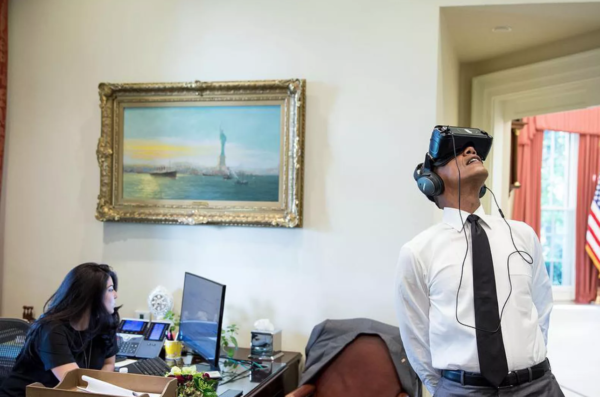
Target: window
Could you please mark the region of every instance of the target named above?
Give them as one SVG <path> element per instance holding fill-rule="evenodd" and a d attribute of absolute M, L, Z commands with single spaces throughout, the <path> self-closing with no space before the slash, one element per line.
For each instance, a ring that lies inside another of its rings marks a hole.
<path fill-rule="evenodd" d="M 575 222 L 577 170 L 577 163 L 579 135 L 565 132 L 551 131 L 545 131 L 543 140 L 541 216 L 541 241 L 545 265 L 553 285 L 558 286 L 573 286 L 573 280 L 575 257 Z"/>

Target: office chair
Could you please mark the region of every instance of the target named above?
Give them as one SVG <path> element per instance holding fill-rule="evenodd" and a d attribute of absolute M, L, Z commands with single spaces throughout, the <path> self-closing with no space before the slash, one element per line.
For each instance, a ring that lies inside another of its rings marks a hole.
<path fill-rule="evenodd" d="M 8 318 L 0 318 L 0 385 L 11 371 L 20 352 L 25 342 L 26 336 L 30 326 L 30 324 L 24 320 Z"/>

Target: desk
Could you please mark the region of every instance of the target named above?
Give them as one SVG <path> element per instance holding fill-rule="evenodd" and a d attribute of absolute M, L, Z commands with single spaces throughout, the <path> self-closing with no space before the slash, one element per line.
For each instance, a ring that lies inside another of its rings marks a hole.
<path fill-rule="evenodd" d="M 250 349 L 246 348 L 239 348 L 233 358 L 242 362 L 234 367 L 225 367 L 226 359 L 220 359 L 220 372 L 223 377 L 217 389 L 219 395 L 230 389 L 243 391 L 243 397 L 282 397 L 296 389 L 299 381 L 299 370 L 301 354 L 294 352 L 284 352 L 283 356 L 272 362 L 266 361 L 260 363 L 263 368 L 246 363 Z M 208 371 L 210 367 L 205 363 L 194 361 L 197 371 Z M 126 366 L 136 360 L 124 360 L 116 363 L 116 367 Z M 230 380 L 239 377 L 237 380 Z"/>
<path fill-rule="evenodd" d="M 283 352 L 286 354 L 272 362 L 262 362 L 268 367 L 263 370 L 258 370 L 254 371 L 245 377 L 223 385 L 219 385 L 216 393 L 220 394 L 227 390 L 232 389 L 243 390 L 243 397 L 283 397 L 292 391 L 297 387 L 299 380 L 299 367 L 301 358 L 301 354 L 296 352 Z M 234 359 L 243 360 L 247 360 L 250 352 L 249 348 L 239 348 L 235 354 Z"/>

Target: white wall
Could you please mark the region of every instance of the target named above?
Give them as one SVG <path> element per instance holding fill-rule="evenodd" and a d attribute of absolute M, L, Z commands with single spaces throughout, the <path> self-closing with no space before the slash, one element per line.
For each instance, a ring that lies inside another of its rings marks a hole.
<path fill-rule="evenodd" d="M 438 61 L 437 114 L 436 124 L 454 125 L 458 125 L 459 105 L 459 94 L 460 64 L 456 52 L 449 28 L 443 14 L 440 14 Z"/>
<path fill-rule="evenodd" d="M 284 330 L 284 349 L 302 351 L 313 325 L 327 318 L 368 317 L 395 324 L 392 289 L 396 256 L 401 245 L 432 222 L 432 206 L 415 188 L 411 171 L 422 158 L 436 114 L 436 90 L 439 6 L 453 1 L 273 1 L 30 0 L 10 2 L 9 81 L 5 181 L 2 191 L 2 316 L 20 316 L 22 304 L 33 304 L 38 312 L 70 267 L 87 260 L 110 263 L 120 275 L 119 299 L 125 316 L 146 305 L 146 295 L 159 283 L 180 295 L 185 270 L 228 284 L 226 321 L 241 324 L 241 343 L 247 345 L 252 321 L 267 316 Z M 308 79 L 305 185 L 305 228 L 294 230 L 223 227 L 189 227 L 100 223 L 94 219 L 99 174 L 95 154 L 100 127 L 97 87 L 99 82 L 135 82 L 272 79 L 296 77 Z M 483 1 L 461 1 L 478 5 Z"/>
<path fill-rule="evenodd" d="M 179 300 L 185 270 L 228 284 L 226 318 L 242 325 L 241 342 L 248 345 L 250 325 L 258 318 L 268 317 L 284 330 L 284 348 L 302 351 L 313 325 L 327 318 L 368 317 L 395 324 L 392 290 L 396 256 L 402 243 L 431 223 L 431 205 L 420 196 L 412 180 L 412 169 L 424 152 L 435 113 L 438 7 L 416 3 L 408 9 L 398 2 L 382 2 L 386 7 L 371 7 L 372 2 L 190 1 L 42 1 L 11 2 L 8 131 L 5 193 L 3 315 L 20 316 L 24 304 L 33 304 L 38 312 L 70 267 L 86 260 L 110 263 L 120 275 L 119 297 L 125 316 L 146 305 L 146 296 L 158 283 L 176 292 Z M 99 82 L 134 82 L 272 79 L 296 77 L 308 79 L 305 186 L 305 228 L 296 230 L 225 227 L 194 227 L 101 223 L 93 219 L 100 178 L 95 153 L 100 127 L 97 87 Z"/>
<path fill-rule="evenodd" d="M 449 28 L 442 12 L 440 13 L 439 28 L 438 61 L 437 81 L 436 124 L 458 126 L 459 104 L 460 62 L 459 62 Z M 432 206 L 433 215 L 433 219 L 436 223 L 442 220 L 443 212 L 439 210 L 436 206 Z M 423 161 L 423 155 L 421 161 Z"/>

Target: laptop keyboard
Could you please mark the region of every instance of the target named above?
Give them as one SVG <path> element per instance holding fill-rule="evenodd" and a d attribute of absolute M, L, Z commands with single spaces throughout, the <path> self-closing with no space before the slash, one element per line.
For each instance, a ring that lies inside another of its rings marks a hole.
<path fill-rule="evenodd" d="M 161 358 L 156 357 L 151 359 L 142 359 L 135 362 L 126 366 L 129 373 L 137 373 L 145 375 L 156 376 L 160 376 L 162 377 L 169 373 L 171 369 Z"/>

